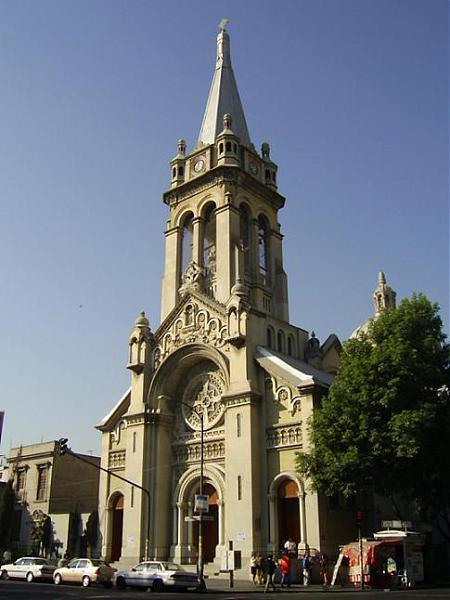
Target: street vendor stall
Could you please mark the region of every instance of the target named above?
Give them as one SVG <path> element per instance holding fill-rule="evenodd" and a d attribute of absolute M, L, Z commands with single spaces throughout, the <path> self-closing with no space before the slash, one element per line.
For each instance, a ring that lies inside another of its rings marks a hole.
<path fill-rule="evenodd" d="M 405 587 L 411 587 L 423 581 L 424 577 L 423 570 L 423 547 L 422 536 L 417 532 L 394 530 L 384 530 L 374 534 L 374 539 L 351 542 L 342 548 L 342 554 L 348 564 L 348 581 L 355 585 L 359 585 L 361 580 L 361 569 L 360 546 L 362 546 L 362 560 L 364 581 L 369 587 L 383 588 L 400 586 Z"/>

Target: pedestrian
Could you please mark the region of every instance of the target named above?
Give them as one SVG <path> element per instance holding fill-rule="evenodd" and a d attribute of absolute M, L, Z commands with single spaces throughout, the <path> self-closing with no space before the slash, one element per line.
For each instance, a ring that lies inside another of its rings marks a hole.
<path fill-rule="evenodd" d="M 307 551 L 304 556 L 302 560 L 303 583 L 304 586 L 308 586 L 310 582 L 310 577 L 311 559 L 308 551 Z"/>
<path fill-rule="evenodd" d="M 280 567 L 282 575 L 281 582 L 281 589 L 285 586 L 290 587 L 290 576 L 291 560 L 289 554 L 286 552 L 280 560 Z"/>
<path fill-rule="evenodd" d="M 11 561 L 12 557 L 11 551 L 9 550 L 5 550 L 2 555 L 3 563 L 8 563 Z"/>
<path fill-rule="evenodd" d="M 250 559 L 250 571 L 253 583 L 256 585 L 257 581 L 256 582 L 257 568 L 257 557 L 255 552 L 252 552 Z"/>
<path fill-rule="evenodd" d="M 256 558 L 256 577 L 258 584 L 262 584 L 263 582 L 262 561 L 262 557 L 261 553 L 257 553 Z"/>
<path fill-rule="evenodd" d="M 297 546 L 295 542 L 293 541 L 291 537 L 289 537 L 286 541 L 284 545 L 284 549 L 291 558 L 294 558 L 296 555 Z"/>
<path fill-rule="evenodd" d="M 267 564 L 267 557 L 265 554 L 261 555 L 260 568 L 260 573 L 261 579 L 260 583 L 265 584 L 267 579 L 267 573 L 268 569 Z"/>
<path fill-rule="evenodd" d="M 269 589 L 270 587 L 273 591 L 277 591 L 274 583 L 273 578 L 276 568 L 276 564 L 274 560 L 272 555 L 271 554 L 267 556 L 267 578 L 264 591 L 266 593 Z"/>
<path fill-rule="evenodd" d="M 320 559 L 320 572 L 322 580 L 323 586 L 324 588 L 329 586 L 329 582 L 328 569 L 329 563 L 328 558 L 326 554 L 321 554 Z"/>

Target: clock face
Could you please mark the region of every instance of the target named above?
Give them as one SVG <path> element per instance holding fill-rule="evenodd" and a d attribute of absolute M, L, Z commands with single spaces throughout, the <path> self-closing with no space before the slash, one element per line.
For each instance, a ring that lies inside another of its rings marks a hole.
<path fill-rule="evenodd" d="M 204 159 L 200 158 L 194 164 L 194 168 L 195 172 L 199 173 L 200 172 L 204 169 L 205 163 Z"/>
<path fill-rule="evenodd" d="M 252 160 L 249 164 L 249 167 L 252 174 L 256 175 L 258 172 L 258 165 L 253 161 Z"/>

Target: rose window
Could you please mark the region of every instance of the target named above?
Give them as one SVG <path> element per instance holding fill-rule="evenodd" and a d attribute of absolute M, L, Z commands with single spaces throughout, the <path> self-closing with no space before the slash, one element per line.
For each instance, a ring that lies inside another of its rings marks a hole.
<path fill-rule="evenodd" d="M 204 429 L 208 429 L 217 424 L 223 414 L 224 407 L 221 401 L 221 397 L 224 389 L 224 383 L 218 374 L 212 372 L 208 373 L 203 373 L 193 378 L 187 386 L 183 395 L 182 413 L 187 424 L 194 430 L 200 430 L 202 416 Z"/>

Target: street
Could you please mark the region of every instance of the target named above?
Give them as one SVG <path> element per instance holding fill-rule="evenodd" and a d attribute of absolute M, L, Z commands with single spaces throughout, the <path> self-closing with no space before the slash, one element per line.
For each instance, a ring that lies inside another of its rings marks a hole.
<path fill-rule="evenodd" d="M 293 600 L 298 599 L 305 600 L 317 598 L 317 595 L 326 600 L 337 596 L 339 600 L 373 599 L 387 597 L 391 600 L 410 598 L 418 600 L 439 599 L 450 600 L 450 588 L 402 590 L 391 591 L 375 590 L 361 591 L 350 589 L 336 588 L 325 592 L 320 586 L 312 586 L 307 589 L 297 586 L 264 594 L 262 588 L 255 588 L 250 586 L 245 582 L 238 582 L 233 590 L 224 587 L 224 581 L 211 581 L 207 592 L 203 594 L 195 593 L 189 593 L 188 598 L 222 598 L 226 600 L 236 600 L 243 599 L 249 596 L 255 600 L 280 595 L 287 596 Z M 31 583 L 0 580 L 0 598 L 19 600 L 41 600 L 85 599 L 95 600 L 143 598 L 151 592 L 136 590 L 128 590 L 123 591 L 93 586 L 85 589 L 79 586 L 56 586 L 50 583 Z M 150 594 L 155 600 L 177 598 L 181 595 L 186 596 L 178 592 L 164 592 L 160 594 Z"/>

